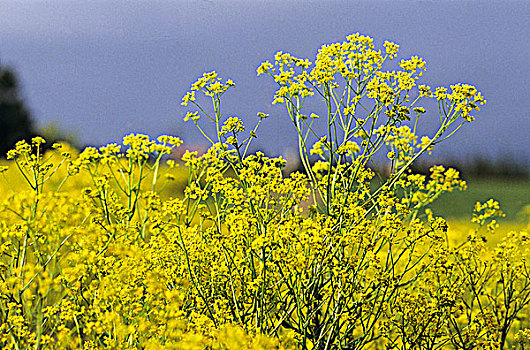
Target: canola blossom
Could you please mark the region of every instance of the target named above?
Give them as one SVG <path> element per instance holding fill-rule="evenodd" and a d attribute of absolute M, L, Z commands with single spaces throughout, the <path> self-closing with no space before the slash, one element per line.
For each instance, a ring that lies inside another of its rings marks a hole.
<path fill-rule="evenodd" d="M 271 103 L 283 107 L 297 137 L 303 172 L 284 173 L 285 160 L 248 151 L 261 123 L 275 117 L 258 111 L 256 125 L 249 129 L 240 117 L 224 117 L 220 98 L 236 85 L 212 72 L 203 74 L 182 98 L 182 104 L 193 108 L 184 118 L 195 125 L 211 145 L 204 154 L 186 151 L 178 161 L 171 157 L 183 141 L 173 136 L 127 135 L 122 143 L 76 151 L 63 143 L 43 152 L 44 138 L 18 142 L 0 171 L 3 178 L 0 217 L 0 349 L 523 349 L 530 344 L 530 277 L 527 262 L 530 245 L 528 232 L 510 232 L 494 247 L 487 242 L 504 214 L 494 199 L 475 206 L 469 232 L 458 238 L 448 236 L 448 223 L 428 206 L 443 193 L 467 188 L 456 170 L 435 165 L 427 176 L 410 171 L 412 163 L 476 118 L 470 114 L 486 102 L 475 87 L 465 84 L 431 88 L 417 83 L 426 67 L 425 61 L 415 56 L 399 63 L 400 70 L 385 71 L 385 62 L 397 58 L 399 45 L 386 41 L 383 50 L 376 50 L 372 38 L 352 33 L 344 42 L 321 46 L 314 63 L 281 51 L 257 68 L 258 75 L 269 76 L 277 87 Z M 440 125 L 432 135 L 417 135 L 418 122 L 434 114 Z M 390 166 L 386 178 L 373 165 L 374 155 L 384 151 Z M 307 108 L 306 99 L 322 100 L 324 108 L 318 111 Z M 422 102 L 432 99 L 439 107 L 430 112 Z M 206 121 L 215 125 L 214 134 L 208 134 L 202 124 Z M 326 126 L 324 134 L 319 134 L 318 122 Z"/>

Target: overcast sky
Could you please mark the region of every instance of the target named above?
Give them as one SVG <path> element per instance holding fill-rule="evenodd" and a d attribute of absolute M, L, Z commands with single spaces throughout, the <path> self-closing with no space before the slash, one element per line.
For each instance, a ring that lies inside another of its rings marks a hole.
<path fill-rule="evenodd" d="M 180 106 L 180 100 L 192 82 L 205 71 L 216 70 L 222 77 L 234 79 L 238 87 L 228 93 L 224 106 L 225 115 L 238 115 L 252 126 L 258 111 L 268 112 L 272 116 L 264 122 L 258 147 L 273 155 L 283 153 L 295 144 L 293 130 L 282 108 L 270 105 L 275 84 L 265 77 L 256 77 L 257 66 L 280 50 L 313 60 L 320 45 L 344 40 L 347 34 L 358 32 L 371 36 L 379 48 L 386 39 L 401 44 L 400 59 L 418 55 L 428 61 L 423 83 L 437 86 L 463 82 L 476 85 L 488 101 L 473 123 L 440 148 L 437 155 L 464 158 L 479 154 L 497 157 L 509 155 L 530 159 L 530 111 L 529 76 L 530 1 L 263 1 L 203 0 L 181 1 L 98 0 L 80 1 L 0 0 L 0 62 L 15 69 L 22 83 L 23 93 L 39 126 L 55 121 L 64 131 L 75 133 L 83 144 L 100 144 L 119 141 L 128 132 L 141 132 L 155 136 L 166 133 L 179 135 L 189 144 L 200 142 L 197 131 L 181 121 L 187 109 Z"/>

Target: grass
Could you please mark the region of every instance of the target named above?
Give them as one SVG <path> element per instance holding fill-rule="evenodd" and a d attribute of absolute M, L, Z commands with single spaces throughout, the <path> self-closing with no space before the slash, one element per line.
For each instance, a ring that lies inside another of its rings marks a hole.
<path fill-rule="evenodd" d="M 530 204 L 530 180 L 519 179 L 485 178 L 468 180 L 468 188 L 466 191 L 447 193 L 442 195 L 432 206 L 434 213 L 439 216 L 442 216 L 450 220 L 462 220 L 471 218 L 473 207 L 477 201 L 483 202 L 491 198 L 496 200 L 501 204 L 501 209 L 505 212 L 506 216 L 502 221 L 516 222 L 522 220 L 520 213 L 525 206 Z"/>

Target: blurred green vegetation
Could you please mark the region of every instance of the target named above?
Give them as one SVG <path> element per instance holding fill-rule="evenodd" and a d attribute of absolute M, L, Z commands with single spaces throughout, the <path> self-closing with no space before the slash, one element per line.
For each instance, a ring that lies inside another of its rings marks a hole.
<path fill-rule="evenodd" d="M 523 219 L 518 215 L 526 205 L 530 205 L 530 180 L 517 178 L 505 178 L 494 177 L 490 178 L 475 178 L 467 179 L 468 187 L 466 191 L 446 193 L 433 203 L 431 207 L 436 215 L 444 217 L 448 219 L 471 219 L 473 208 L 477 201 L 484 202 L 491 198 L 496 200 L 501 204 L 501 209 L 505 212 L 506 216 L 502 221 L 518 221 Z"/>

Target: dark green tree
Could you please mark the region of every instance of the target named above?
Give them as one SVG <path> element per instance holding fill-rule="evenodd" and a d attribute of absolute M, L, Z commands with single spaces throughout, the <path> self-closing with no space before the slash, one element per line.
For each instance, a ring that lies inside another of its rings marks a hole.
<path fill-rule="evenodd" d="M 34 125 L 29 111 L 25 106 L 23 101 L 20 96 L 18 79 L 15 73 L 11 68 L 3 67 L 0 62 L 0 156 L 4 157 L 9 149 L 13 148 L 17 141 L 24 139 L 28 139 L 35 135 Z"/>

